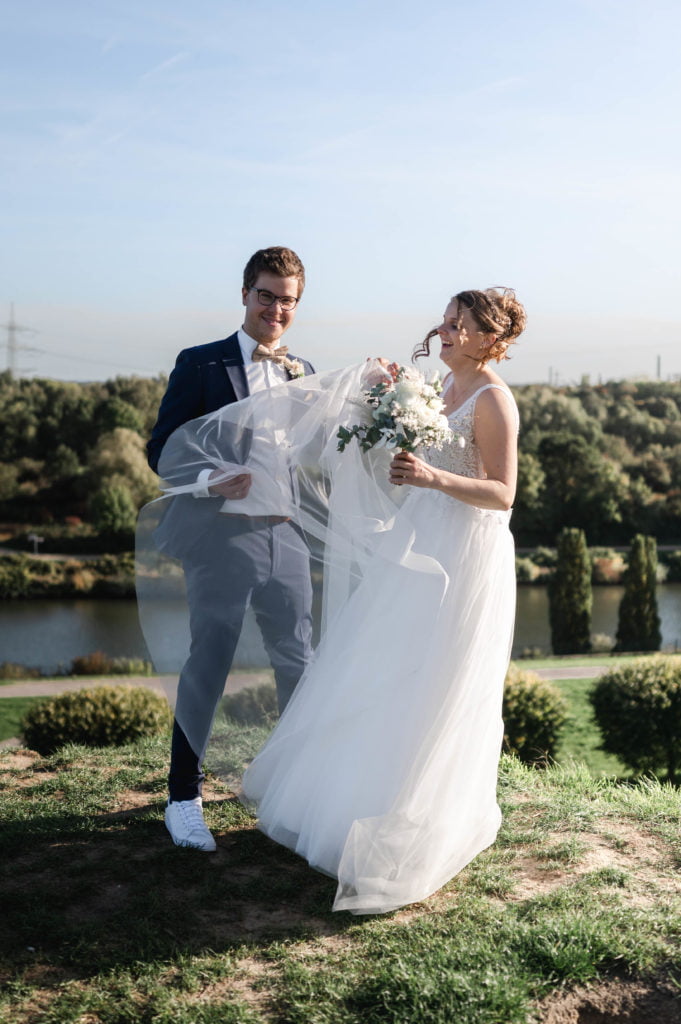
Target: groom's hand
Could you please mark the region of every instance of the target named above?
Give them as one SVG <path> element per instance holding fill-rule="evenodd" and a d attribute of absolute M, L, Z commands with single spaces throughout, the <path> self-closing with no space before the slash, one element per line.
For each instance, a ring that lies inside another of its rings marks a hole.
<path fill-rule="evenodd" d="M 252 477 L 247 472 L 214 484 L 209 483 L 208 488 L 211 494 L 218 495 L 230 500 L 237 500 L 245 498 L 248 494 L 252 483 Z M 219 470 L 214 470 L 209 480 L 222 475 Z"/>
<path fill-rule="evenodd" d="M 372 387 L 381 382 L 387 379 L 396 380 L 399 368 L 399 364 L 395 362 L 389 363 L 388 360 L 382 357 L 368 357 L 366 363 L 378 363 L 380 367 L 375 367 L 365 372 L 362 383 L 363 385 Z"/>

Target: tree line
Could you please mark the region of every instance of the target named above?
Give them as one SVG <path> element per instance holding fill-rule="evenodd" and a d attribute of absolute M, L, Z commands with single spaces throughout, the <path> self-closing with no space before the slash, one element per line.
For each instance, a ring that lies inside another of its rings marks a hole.
<path fill-rule="evenodd" d="M 82 536 L 94 531 L 116 538 L 129 547 L 137 509 L 158 495 L 158 479 L 147 465 L 145 449 L 167 382 L 166 378 L 119 377 L 105 382 L 67 382 L 48 379 L 13 379 L 8 373 L 0 374 L 0 416 L 4 425 L 0 438 L 0 521 L 41 527 L 41 534 L 64 525 Z"/>
<path fill-rule="evenodd" d="M 597 385 L 583 384 L 567 387 L 528 385 L 512 387 L 520 409 L 521 424 L 518 491 L 511 525 L 519 546 L 554 545 L 562 528 L 584 529 L 589 545 L 627 545 L 636 533 L 654 536 L 659 543 L 681 543 L 681 382 L 617 381 Z M 166 378 L 119 377 L 105 382 L 74 383 L 45 379 L 16 379 L 0 373 L 0 521 L 44 527 L 79 522 L 101 533 L 130 535 L 137 508 L 158 494 L 157 479 L 146 463 L 145 448 L 166 384 Z"/>
<path fill-rule="evenodd" d="M 525 386 L 513 388 L 520 410 L 521 424 L 518 492 L 512 527 L 520 545 L 552 544 L 564 527 L 584 529 L 589 544 L 628 544 L 636 533 L 655 536 L 659 543 L 681 542 L 681 382 L 641 381 L 617 381 L 593 386 L 586 383 L 571 387 Z"/>

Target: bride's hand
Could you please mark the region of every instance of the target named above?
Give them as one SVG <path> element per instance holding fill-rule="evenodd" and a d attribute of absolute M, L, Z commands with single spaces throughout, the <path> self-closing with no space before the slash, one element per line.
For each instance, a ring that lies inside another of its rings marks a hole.
<path fill-rule="evenodd" d="M 401 452 L 394 456 L 390 466 L 390 483 L 399 486 L 406 484 L 418 487 L 434 487 L 435 475 L 431 466 L 409 452 Z"/>

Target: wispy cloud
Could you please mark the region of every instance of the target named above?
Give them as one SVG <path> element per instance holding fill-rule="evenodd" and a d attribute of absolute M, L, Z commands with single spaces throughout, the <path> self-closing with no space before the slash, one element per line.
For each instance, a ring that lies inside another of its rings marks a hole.
<path fill-rule="evenodd" d="M 140 81 L 149 79 L 162 74 L 171 68 L 186 60 L 191 56 L 190 52 L 185 51 L 181 51 L 145 72 L 138 77 Z"/>

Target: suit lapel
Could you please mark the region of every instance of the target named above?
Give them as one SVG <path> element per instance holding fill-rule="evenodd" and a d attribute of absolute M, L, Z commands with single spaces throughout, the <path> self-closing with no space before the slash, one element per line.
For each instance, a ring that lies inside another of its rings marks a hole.
<path fill-rule="evenodd" d="M 237 401 L 250 396 L 245 368 L 243 364 L 241 351 L 238 341 L 238 337 L 236 333 L 225 340 L 221 361 L 229 379 Z"/>

